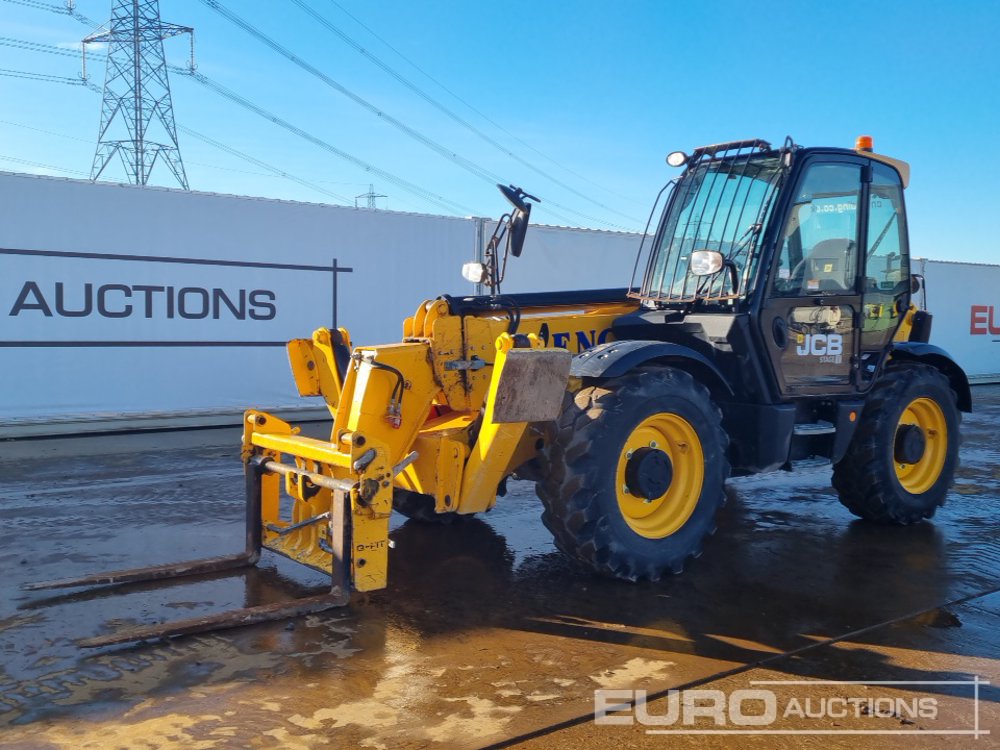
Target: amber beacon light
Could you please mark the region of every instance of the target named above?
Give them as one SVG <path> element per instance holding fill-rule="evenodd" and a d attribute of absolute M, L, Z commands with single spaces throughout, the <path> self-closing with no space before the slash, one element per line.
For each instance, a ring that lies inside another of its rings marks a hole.
<path fill-rule="evenodd" d="M 856 142 L 855 149 L 859 151 L 872 152 L 873 150 L 873 137 L 869 135 L 862 135 L 857 137 Z"/>

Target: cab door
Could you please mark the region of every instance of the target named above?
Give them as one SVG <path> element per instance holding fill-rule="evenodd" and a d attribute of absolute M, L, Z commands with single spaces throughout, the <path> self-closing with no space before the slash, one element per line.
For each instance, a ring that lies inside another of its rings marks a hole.
<path fill-rule="evenodd" d="M 868 217 L 864 199 L 870 171 L 866 160 L 833 155 L 813 157 L 803 168 L 793 189 L 782 229 L 778 235 L 760 318 L 761 329 L 780 394 L 786 396 L 854 392 L 862 301 L 859 281 L 865 258 L 859 249 Z"/>

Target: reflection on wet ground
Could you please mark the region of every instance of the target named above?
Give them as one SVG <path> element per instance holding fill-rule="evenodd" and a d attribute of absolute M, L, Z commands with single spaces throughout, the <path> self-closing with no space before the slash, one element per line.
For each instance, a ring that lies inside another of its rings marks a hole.
<path fill-rule="evenodd" d="M 873 527 L 855 520 L 835 499 L 826 468 L 732 480 L 717 534 L 685 574 L 654 584 L 633 585 L 596 578 L 561 557 L 544 529 L 531 485 L 521 482 L 487 515 L 440 528 L 396 520 L 389 590 L 355 602 L 345 611 L 174 641 L 83 652 L 72 641 L 126 624 L 146 624 L 321 592 L 325 577 L 269 555 L 256 569 L 169 584 L 124 586 L 57 597 L 19 591 L 23 582 L 234 552 L 242 545 L 242 494 L 237 431 L 227 430 L 0 444 L 0 510 L 5 541 L 0 548 L 0 744 L 6 747 L 290 747 L 481 747 L 523 737 L 532 746 L 600 746 L 621 740 L 644 746 L 641 734 L 600 734 L 588 723 L 595 687 L 664 688 L 726 680 L 758 666 L 780 676 L 816 679 L 939 680 L 976 674 L 997 683 L 999 597 L 975 597 L 1000 587 L 1000 549 L 996 506 L 1000 493 L 1000 453 L 992 444 L 1000 406 L 1000 387 L 976 389 L 977 412 L 965 419 L 961 469 L 953 494 L 933 522 L 904 529 Z M 994 719 L 1000 694 L 986 687 L 984 696 Z"/>

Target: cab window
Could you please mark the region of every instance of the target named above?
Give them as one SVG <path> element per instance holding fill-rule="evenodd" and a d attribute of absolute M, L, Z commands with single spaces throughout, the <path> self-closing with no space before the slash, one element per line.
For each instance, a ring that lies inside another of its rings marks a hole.
<path fill-rule="evenodd" d="M 781 237 L 778 262 L 772 295 L 780 297 L 791 297 L 826 294 L 850 294 L 856 291 L 857 265 L 858 209 L 861 198 L 861 165 L 838 163 L 816 163 L 809 167 L 796 190 L 794 202 L 786 225 Z"/>
<path fill-rule="evenodd" d="M 869 216 L 865 258 L 862 349 L 880 349 L 894 333 L 908 300 L 910 285 L 910 270 L 902 186 L 897 172 L 884 164 L 874 163 L 870 193 Z"/>

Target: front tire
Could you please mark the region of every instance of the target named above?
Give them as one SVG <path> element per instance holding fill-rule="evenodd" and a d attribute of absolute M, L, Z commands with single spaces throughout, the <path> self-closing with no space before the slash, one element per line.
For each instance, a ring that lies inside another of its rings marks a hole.
<path fill-rule="evenodd" d="M 833 483 L 844 506 L 863 519 L 887 524 L 906 525 L 930 518 L 944 502 L 958 464 L 960 413 L 957 407 L 957 398 L 947 378 L 934 367 L 916 363 L 895 363 L 889 365 L 869 396 L 856 432 L 845 456 L 834 468 Z"/>
<path fill-rule="evenodd" d="M 545 508 L 542 519 L 561 551 L 603 574 L 629 580 L 657 580 L 665 573 L 680 573 L 688 559 L 699 556 L 704 538 L 715 531 L 715 515 L 725 501 L 724 484 L 729 474 L 728 437 L 722 427 L 722 416 L 707 390 L 684 371 L 668 367 L 637 370 L 622 377 L 584 388 L 569 397 L 545 450 L 546 474 L 535 488 Z"/>

